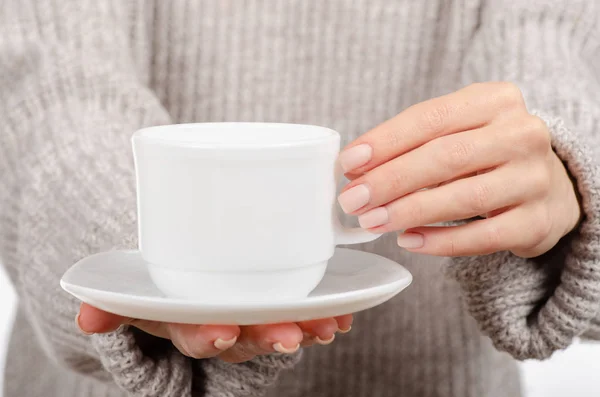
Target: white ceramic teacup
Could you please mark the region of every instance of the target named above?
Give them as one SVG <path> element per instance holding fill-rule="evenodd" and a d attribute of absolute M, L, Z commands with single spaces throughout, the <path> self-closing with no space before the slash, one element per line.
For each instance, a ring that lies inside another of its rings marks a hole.
<path fill-rule="evenodd" d="M 333 130 L 318 126 L 270 123 L 201 123 L 151 127 L 137 131 L 132 138 L 137 180 L 139 247 L 143 257 L 149 264 L 150 274 L 156 285 L 168 296 L 214 301 L 256 301 L 304 298 L 320 281 L 337 244 L 351 244 L 371 241 L 380 236 L 359 228 L 347 229 L 342 227 L 336 215 L 337 158 L 340 147 L 340 135 Z"/>

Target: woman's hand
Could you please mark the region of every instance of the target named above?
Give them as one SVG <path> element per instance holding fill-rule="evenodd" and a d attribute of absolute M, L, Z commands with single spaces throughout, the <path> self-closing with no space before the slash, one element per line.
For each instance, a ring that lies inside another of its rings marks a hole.
<path fill-rule="evenodd" d="M 580 211 L 573 185 L 561 161 L 552 150 L 549 130 L 542 120 L 528 113 L 520 90 L 511 83 L 482 83 L 472 85 L 453 93 L 415 105 L 360 137 L 341 153 L 340 162 L 351 181 L 339 197 L 339 202 L 346 213 L 358 215 L 361 226 L 376 232 L 405 231 L 398 236 L 398 245 L 414 252 L 446 256 L 480 255 L 507 250 L 521 257 L 533 257 L 545 253 L 578 224 Z M 470 219 L 475 217 L 483 218 L 453 227 L 426 226 L 437 223 Z"/>
<path fill-rule="evenodd" d="M 225 361 L 234 363 L 247 361 L 259 355 L 274 353 L 294 353 L 302 346 L 309 346 L 315 343 L 325 345 L 333 342 L 336 332 L 346 333 L 351 329 L 352 315 L 303 322 L 250 326 L 222 325 L 196 325 L 165 323 L 127 318 L 106 312 L 83 303 L 76 320 L 79 327 L 86 334 L 111 332 L 123 324 L 131 325 L 157 337 L 170 339 L 176 348 L 184 355 L 198 359 L 202 358 L 219 357 Z"/>

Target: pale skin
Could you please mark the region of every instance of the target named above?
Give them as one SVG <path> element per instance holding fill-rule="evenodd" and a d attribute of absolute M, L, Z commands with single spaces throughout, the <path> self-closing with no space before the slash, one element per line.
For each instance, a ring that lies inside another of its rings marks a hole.
<path fill-rule="evenodd" d="M 337 199 L 346 213 L 357 216 L 362 227 L 377 233 L 398 232 L 398 245 L 412 252 L 441 256 L 460 256 L 483 255 L 507 250 L 520 257 L 531 258 L 547 252 L 578 225 L 581 212 L 573 184 L 564 166 L 551 147 L 550 132 L 542 120 L 528 113 L 521 92 L 514 84 L 499 82 L 471 85 L 453 93 L 417 104 L 369 131 L 347 146 L 340 155 L 340 162 L 350 181 Z M 295 352 L 301 345 L 330 344 L 336 333 L 350 331 L 353 315 L 296 323 L 249 326 L 168 324 L 123 318 L 83 304 L 78 319 L 79 327 L 87 333 L 110 332 L 122 324 L 129 324 L 156 336 L 170 339 L 183 354 L 197 358 L 217 357 L 230 362 L 242 362 L 262 354 Z M 428 225 L 477 218 L 469 223 L 446 227 Z"/>

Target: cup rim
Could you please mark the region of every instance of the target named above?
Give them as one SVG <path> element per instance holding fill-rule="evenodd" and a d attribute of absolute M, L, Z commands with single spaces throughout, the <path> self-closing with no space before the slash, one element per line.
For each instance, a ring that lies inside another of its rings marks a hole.
<path fill-rule="evenodd" d="M 264 122 L 201 122 L 199 123 L 188 123 L 170 124 L 147 127 L 139 129 L 132 135 L 132 142 L 138 141 L 140 142 L 158 144 L 165 146 L 184 147 L 198 149 L 220 149 L 224 150 L 231 149 L 254 149 L 252 150 L 275 148 L 284 148 L 313 146 L 334 141 L 339 139 L 339 134 L 334 130 L 327 127 L 317 125 L 288 123 Z M 284 129 L 294 128 L 295 129 L 304 129 L 319 130 L 323 132 L 321 136 L 315 137 L 275 142 L 246 142 L 242 143 L 236 142 L 203 142 L 199 140 L 190 141 L 188 140 L 169 138 L 168 139 L 156 134 L 167 130 L 171 130 L 175 128 L 184 128 L 213 129 L 217 128 L 230 129 L 235 126 L 240 127 L 255 127 L 259 126 L 276 127 Z"/>

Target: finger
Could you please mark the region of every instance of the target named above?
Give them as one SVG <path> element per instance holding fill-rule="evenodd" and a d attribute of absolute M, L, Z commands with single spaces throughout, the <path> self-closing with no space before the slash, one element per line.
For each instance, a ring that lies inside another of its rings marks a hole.
<path fill-rule="evenodd" d="M 104 311 L 88 304 L 82 303 L 78 314 L 76 320 L 78 326 L 85 334 L 104 333 L 114 331 L 122 324 L 126 323 L 128 319 L 124 317 Z"/>
<path fill-rule="evenodd" d="M 350 144 L 340 155 L 339 162 L 346 173 L 357 174 L 368 171 L 394 158 L 420 146 L 438 137 L 481 127 L 491 121 L 525 109 L 523 97 L 518 87 L 510 83 L 482 83 L 471 85 L 453 93 L 436 98 L 411 106 L 395 117 L 374 128 Z"/>
<path fill-rule="evenodd" d="M 304 347 L 312 346 L 313 344 L 318 343 L 324 345 L 330 344 L 335 339 L 335 333 L 329 338 L 323 335 L 325 332 L 309 332 L 304 328 L 309 328 L 312 326 L 308 324 L 304 325 L 300 323 L 298 325 L 303 329 L 304 337 L 303 341 L 301 342 L 301 346 Z M 352 327 L 353 317 L 352 313 L 347 315 L 338 316 L 333 318 L 337 324 L 337 328 L 335 332 L 338 332 L 344 334 L 350 332 Z M 319 340 L 316 339 L 315 334 L 319 334 Z"/>
<path fill-rule="evenodd" d="M 244 326 L 237 343 L 230 349 L 218 356 L 228 362 L 239 362 L 246 361 L 257 355 L 267 354 L 276 352 L 290 354 L 298 350 L 303 339 L 303 332 L 297 324 L 293 323 L 284 323 L 280 324 Z"/>
<path fill-rule="evenodd" d="M 361 215 L 358 219 L 361 227 L 380 233 L 401 230 L 443 222 L 462 220 L 484 215 L 500 209 L 521 204 L 529 200 L 537 198 L 546 192 L 550 182 L 549 173 L 542 167 L 531 166 L 527 163 L 511 163 L 487 173 L 457 180 L 449 184 L 432 189 L 419 191 L 400 198 L 384 206 L 373 209 Z"/>
<path fill-rule="evenodd" d="M 175 346 L 186 356 L 197 359 L 213 357 L 234 346 L 240 334 L 240 327 L 233 325 L 202 325 L 180 324 L 165 324 L 169 337 Z"/>
<path fill-rule="evenodd" d="M 282 324 L 259 325 L 245 327 L 243 335 L 244 337 L 243 341 L 249 341 L 258 349 L 257 353 L 262 354 L 277 351 L 283 353 L 291 353 L 297 350 L 299 344 L 302 340 L 303 336 L 302 331 L 298 325 L 294 323 L 280 323 Z"/>
<path fill-rule="evenodd" d="M 338 322 L 333 318 L 324 318 L 326 319 L 321 319 L 299 322 L 297 323 L 304 333 L 308 335 L 310 338 L 314 338 L 314 342 L 323 345 L 331 344 L 335 338 L 335 334 L 338 329 Z"/>
<path fill-rule="evenodd" d="M 77 324 L 82 331 L 87 334 L 100 333 L 107 333 L 115 330 L 120 326 L 125 324 L 133 326 L 155 336 L 168 339 L 169 335 L 164 323 L 146 320 L 134 319 L 107 312 L 82 302 L 80 311 L 76 319 Z"/>
<path fill-rule="evenodd" d="M 349 315 L 344 315 L 335 317 L 335 319 L 338 325 L 338 332 L 343 333 L 347 333 L 351 330 L 353 322 L 353 315 L 351 314 L 347 314 Z"/>
<path fill-rule="evenodd" d="M 87 334 L 100 333 L 105 333 L 113 331 L 123 324 L 132 325 L 152 335 L 163 338 L 168 338 L 168 331 L 163 327 L 163 323 L 145 320 L 134 319 L 107 312 L 82 302 L 76 320 L 77 324 L 82 331 Z"/>
<path fill-rule="evenodd" d="M 462 256 L 485 255 L 501 251 L 526 251 L 532 247 L 539 247 L 548 234 L 551 227 L 550 215 L 544 210 L 544 206 L 537 203 L 533 203 L 527 206 L 520 206 L 509 210 L 491 218 L 477 220 L 463 225 L 450 227 L 423 227 L 411 229 L 398 236 L 398 245 L 410 251 L 439 256 Z"/>
<path fill-rule="evenodd" d="M 442 137 L 426 144 L 402 156 L 396 158 L 372 170 L 363 176 L 352 181 L 343 189 L 338 199 L 343 210 L 347 213 L 359 214 L 413 192 L 484 170 L 492 169 L 513 159 L 527 156 L 527 145 L 514 145 L 520 126 L 488 126 L 482 128 Z"/>
<path fill-rule="evenodd" d="M 215 356 L 233 345 L 240 331 L 238 326 L 171 324 L 146 320 L 133 319 L 106 312 L 84 303 L 81 307 L 78 322 L 81 329 L 87 333 L 103 333 L 113 331 L 123 324 L 134 326 L 151 335 L 171 340 L 176 347 L 185 355 L 195 358 L 203 358 Z"/>

